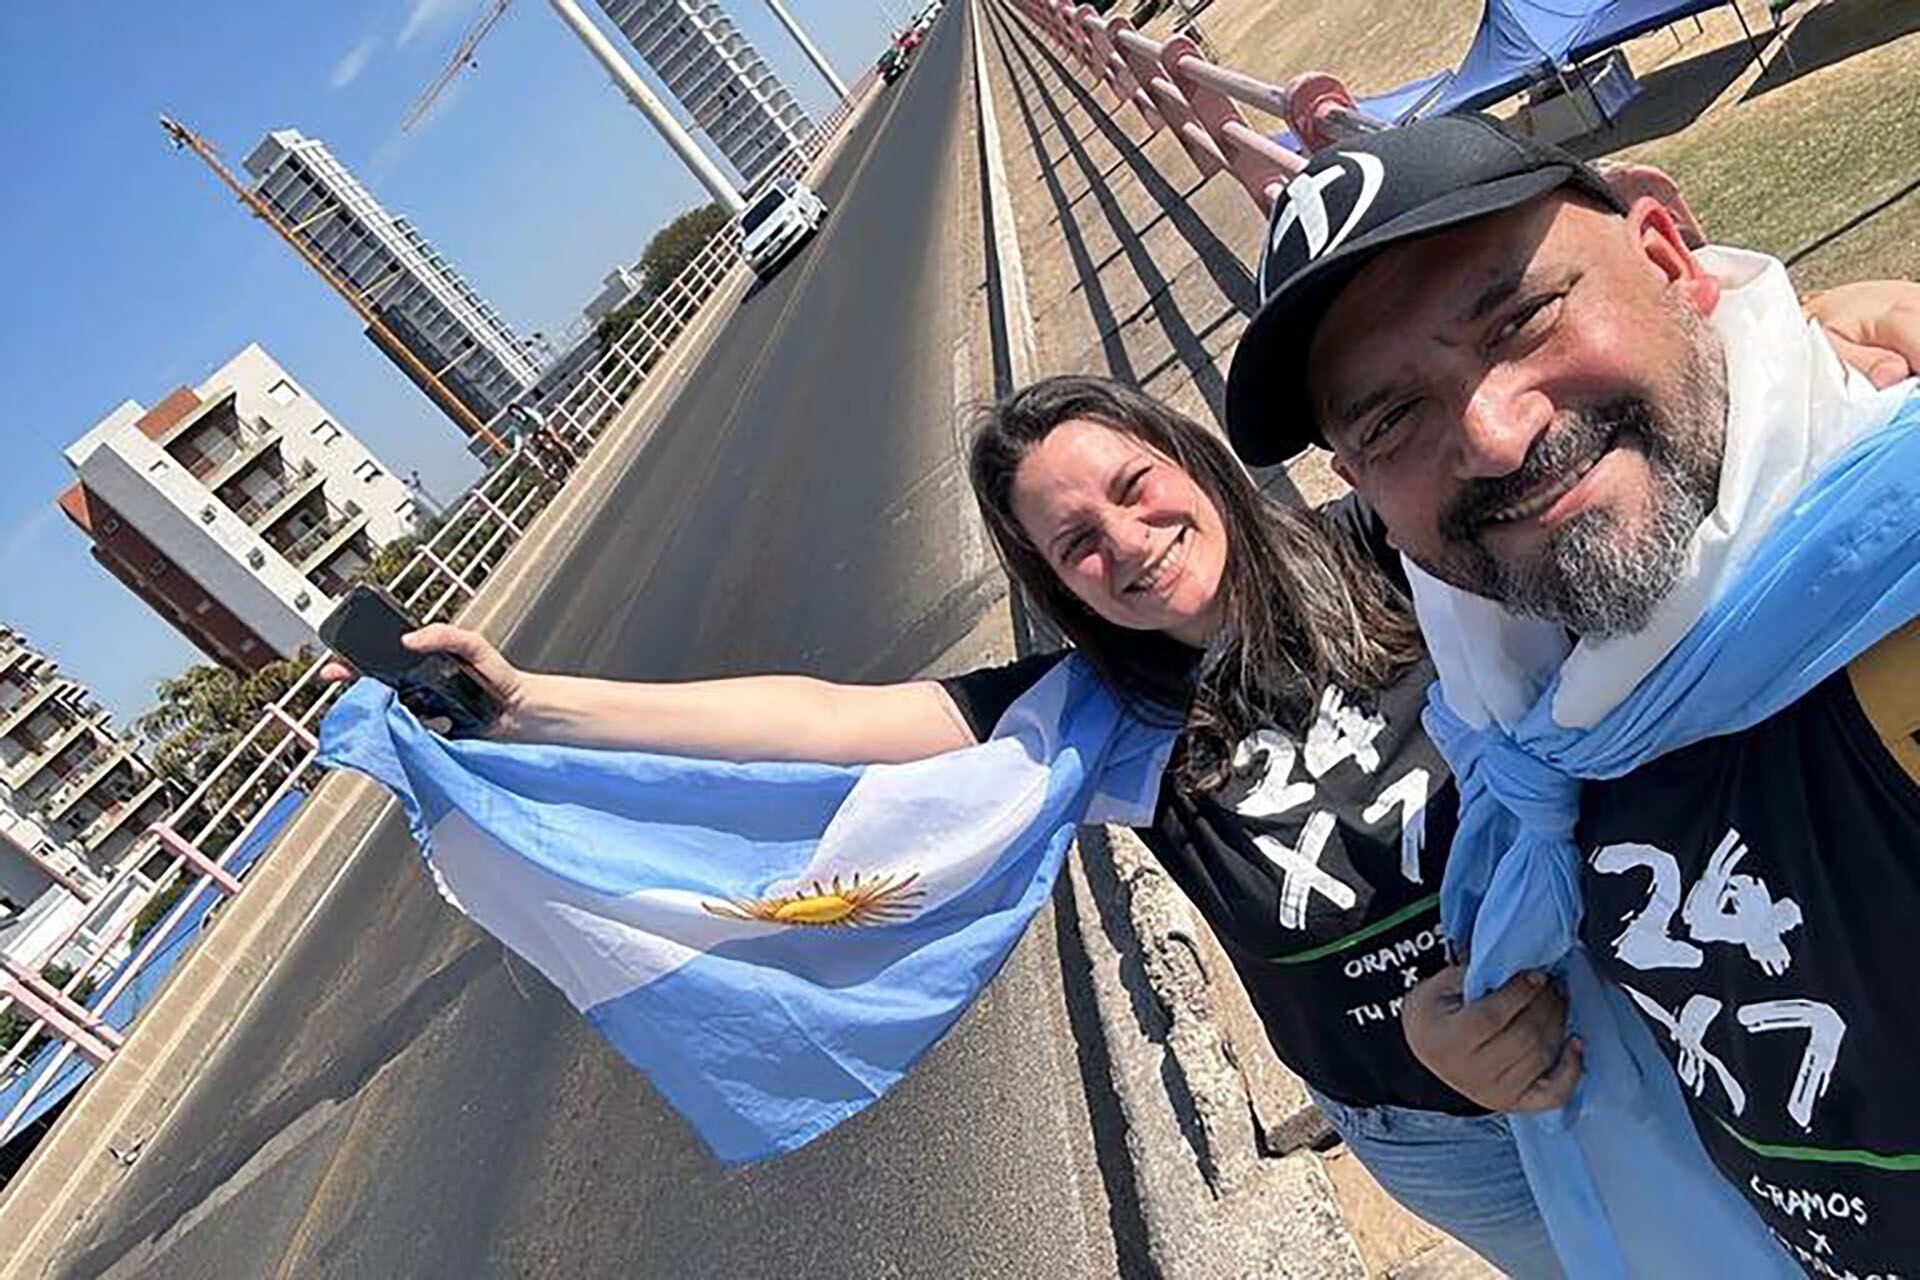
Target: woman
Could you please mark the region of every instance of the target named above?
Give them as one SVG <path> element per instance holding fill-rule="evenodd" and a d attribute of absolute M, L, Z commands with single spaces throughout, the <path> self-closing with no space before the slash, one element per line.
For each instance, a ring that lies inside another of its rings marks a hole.
<path fill-rule="evenodd" d="M 1363 542 L 1369 530 L 1349 506 L 1323 517 L 1263 500 L 1218 436 L 1147 397 L 1105 379 L 1050 378 L 982 412 L 969 464 L 974 490 L 996 545 L 1016 580 L 1140 717 L 1186 728 L 1145 839 L 1227 945 L 1281 1057 L 1308 1082 L 1350 1147 L 1396 1197 L 1515 1276 L 1559 1274 L 1504 1123 L 1451 1092 L 1411 1057 L 1397 1023 L 1399 993 L 1445 964 L 1435 900 L 1456 803 L 1441 758 L 1420 732 L 1418 714 L 1431 673 L 1407 609 Z M 1057 653 L 942 680 L 862 687 L 782 675 L 653 685 L 519 671 L 477 633 L 437 624 L 408 636 L 409 648 L 458 653 L 492 686 L 504 709 L 493 738 L 729 758 L 847 763 L 910 761 L 969 746 L 990 734 L 1002 711 L 1060 659 Z M 1529 992 L 1540 1018 L 1558 1018 L 1556 993 Z"/>

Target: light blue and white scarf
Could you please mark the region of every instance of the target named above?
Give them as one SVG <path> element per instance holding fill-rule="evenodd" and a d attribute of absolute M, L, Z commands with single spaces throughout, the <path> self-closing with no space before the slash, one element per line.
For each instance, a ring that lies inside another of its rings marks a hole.
<path fill-rule="evenodd" d="M 745 764 L 633 752 L 448 740 L 426 731 L 384 686 L 361 680 L 322 723 L 322 761 L 366 773 L 396 792 L 441 892 L 454 905 L 540 970 L 628 1060 L 638 1066 L 724 1162 L 752 1161 L 796 1148 L 877 1100 L 944 1034 L 998 970 L 1049 893 L 1079 822 L 1147 822 L 1174 736 L 1140 724 L 1078 657 L 1060 663 L 1006 712 L 988 742 L 916 763 L 849 767 L 788 763 Z"/>
<path fill-rule="evenodd" d="M 1568 1109 L 1512 1118 L 1524 1166 L 1570 1275 L 1800 1275 L 1739 1194 L 1708 1162 L 1670 1067 L 1624 992 L 1600 980 L 1577 938 L 1581 915 L 1579 854 L 1573 843 L 1581 778 L 1617 778 L 1666 753 L 1767 720 L 1920 612 L 1920 399 L 1911 383 L 1879 393 L 1842 367 L 1817 327 L 1809 326 L 1778 262 L 1728 249 L 1701 255 L 1725 287 L 1713 320 L 1726 345 L 1729 403 L 1727 446 L 1716 509 L 1693 538 L 1687 572 L 1644 631 L 1619 640 L 1570 646 L 1557 626 L 1515 616 L 1414 570 L 1415 601 L 1440 674 L 1425 723 L 1459 779 L 1462 814 L 1442 892 L 1442 916 L 1451 936 L 1469 945 L 1466 995 L 1477 999 L 1524 970 L 1550 968 L 1568 983 L 1572 1029 L 1586 1045 L 1584 1079 Z"/>

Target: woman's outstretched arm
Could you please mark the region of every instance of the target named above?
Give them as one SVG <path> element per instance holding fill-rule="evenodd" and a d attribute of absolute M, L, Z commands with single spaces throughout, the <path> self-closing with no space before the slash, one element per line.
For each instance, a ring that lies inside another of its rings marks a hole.
<path fill-rule="evenodd" d="M 803 676 L 771 675 L 673 683 L 631 682 L 525 671 L 514 666 L 480 633 L 447 624 L 433 624 L 407 634 L 402 643 L 415 652 L 446 652 L 464 659 L 499 698 L 504 711 L 487 736 L 495 740 L 643 750 L 730 760 L 784 760 L 842 764 L 906 762 L 973 745 L 976 739 L 947 692 L 933 680 L 881 685 L 845 685 Z M 351 679 L 352 669 L 336 660 L 322 672 L 328 679 Z"/>

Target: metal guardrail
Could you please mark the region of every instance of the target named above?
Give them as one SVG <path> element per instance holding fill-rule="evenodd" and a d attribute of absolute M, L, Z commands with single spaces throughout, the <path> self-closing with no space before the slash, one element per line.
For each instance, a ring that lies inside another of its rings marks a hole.
<path fill-rule="evenodd" d="M 75 1051 L 100 1064 L 118 1050 L 122 1036 L 97 1017 L 131 984 L 171 929 L 211 891 L 231 896 L 243 886 L 224 864 L 289 790 L 318 781 L 317 726 L 339 692 L 318 679 L 323 660 L 315 660 L 263 713 L 236 745 L 164 818 L 147 829 L 75 923 L 42 953 L 58 959 L 84 935 L 92 940 L 67 981 L 56 987 L 28 966 L 9 961 L 0 973 L 0 1014 L 19 1006 L 32 1021 L 0 1059 L 0 1080 L 6 1080 L 47 1035 L 65 1043 L 0 1122 L 0 1140 L 7 1138 Z M 492 471 L 448 512 L 439 529 L 386 584 L 414 616 L 425 622 L 453 619 L 563 485 L 576 463 L 637 395 L 671 343 L 685 332 L 740 259 L 738 219 L 723 227 L 548 416 L 543 435 L 524 436 Z M 769 179 L 808 173 L 879 79 L 869 69 L 803 146 L 791 152 Z M 139 913 L 183 873 L 193 877 L 178 899 L 121 961 Z M 117 963 L 119 973 L 83 1005 L 74 995 L 84 983 L 104 979 Z M 139 871 L 154 857 L 172 855 L 156 878 Z M 138 890 L 130 900 L 120 891 L 131 884 Z"/>
<path fill-rule="evenodd" d="M 1152 132 L 1169 129 L 1203 177 L 1228 171 L 1266 216 L 1282 191 L 1309 161 L 1250 123 L 1241 109 L 1246 106 L 1285 122 L 1301 145 L 1311 153 L 1358 134 L 1387 126 L 1359 111 L 1349 90 L 1336 78 L 1318 73 L 1302 75 L 1283 87 L 1212 62 L 1193 38 L 1179 34 L 1159 43 L 1141 34 L 1126 18 L 1102 16 L 1088 4 L 1073 5 L 1067 0 L 1006 0 L 1106 86 L 1122 104 L 1136 108 Z"/>

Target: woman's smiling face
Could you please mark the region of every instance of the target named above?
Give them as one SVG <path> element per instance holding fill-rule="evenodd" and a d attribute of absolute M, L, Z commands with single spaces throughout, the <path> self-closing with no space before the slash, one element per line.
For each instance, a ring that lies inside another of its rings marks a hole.
<path fill-rule="evenodd" d="M 1221 622 L 1226 546 L 1223 518 L 1205 491 L 1172 460 L 1135 437 L 1093 420 L 1071 419 L 1060 424 L 1021 458 L 1012 486 L 1011 507 L 1024 532 L 1066 587 L 1105 621 L 1132 630 L 1164 632 L 1196 648 L 1205 647 Z"/>

